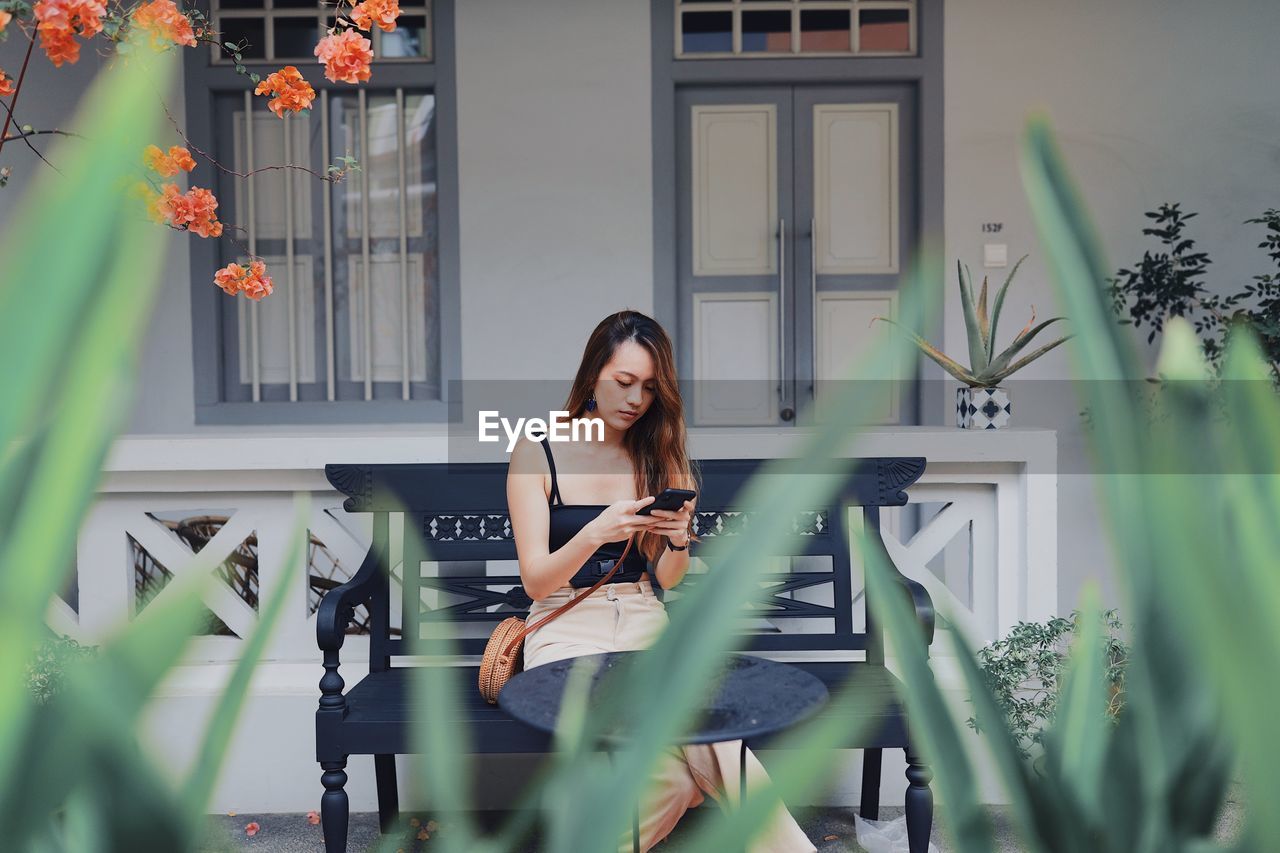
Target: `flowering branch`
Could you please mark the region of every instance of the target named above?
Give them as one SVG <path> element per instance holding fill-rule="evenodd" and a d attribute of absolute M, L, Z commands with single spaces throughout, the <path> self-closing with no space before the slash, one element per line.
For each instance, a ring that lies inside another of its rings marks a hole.
<path fill-rule="evenodd" d="M 260 172 L 285 169 L 293 169 L 304 172 L 326 182 L 337 183 L 341 181 L 349 167 L 345 167 L 339 171 L 324 175 L 304 166 L 293 164 L 270 165 L 261 167 L 245 172 L 237 171 L 224 165 L 209 153 L 193 144 L 182 130 L 179 124 L 166 105 L 162 103 L 164 110 L 175 131 L 189 149 L 202 157 L 219 170 L 228 175 L 241 178 L 247 178 Z"/>
<path fill-rule="evenodd" d="M 83 139 L 85 138 L 81 135 L 73 132 L 56 129 L 50 129 L 40 130 L 32 129 L 30 125 L 23 125 L 21 129 L 21 133 L 10 135 L 3 138 L 7 140 L 14 140 L 25 139 L 31 137 L 45 135 L 58 135 Z"/>
<path fill-rule="evenodd" d="M 56 129 L 38 130 L 24 124 L 11 136 L 9 127 L 17 121 L 14 110 L 37 38 L 54 67 L 79 61 L 80 42 L 101 33 L 117 54 L 129 54 L 144 36 L 156 48 L 213 44 L 234 61 L 237 73 L 247 76 L 255 86 L 254 95 L 270 97 L 266 108 L 283 120 L 285 112 L 308 115 L 316 93 L 295 66 L 286 66 L 262 78 L 244 66 L 244 53 L 250 45 L 223 41 L 199 9 L 182 10 L 174 0 L 140 0 L 130 7 L 127 0 L 35 0 L 34 4 L 10 3 L 12 10 L 0 10 L 0 39 L 13 19 L 29 41 L 16 84 L 0 68 L 0 99 L 11 97 L 0 134 L 0 151 L 7 141 L 19 139 L 46 164 L 58 171 L 31 142 L 32 137 L 44 135 L 79 136 Z M 250 257 L 247 267 L 234 262 L 215 273 L 214 283 L 230 295 L 243 294 L 256 301 L 270 294 L 273 286 L 262 259 L 249 252 L 215 216 L 219 201 L 210 190 L 192 185 L 184 193 L 175 182 L 162 183 L 149 178 L 138 181 L 132 193 L 145 199 L 148 215 L 159 224 L 206 238 L 226 238 Z M 391 33 L 400 14 L 399 0 L 339 0 L 335 4 L 335 23 L 313 50 L 330 82 L 360 83 L 371 78 L 372 43 L 362 32 L 371 32 L 374 26 Z M 272 170 L 294 169 L 333 184 L 360 167 L 350 154 L 338 157 L 320 173 L 299 164 L 269 165 L 243 172 L 227 167 L 208 152 L 191 142 L 161 97 L 166 116 L 185 146 L 171 145 L 167 152 L 152 144 L 145 149 L 143 161 L 162 180 L 195 169 L 194 151 L 220 172 L 240 179 Z M 9 181 L 10 169 L 0 167 L 0 187 Z M 230 226 L 231 232 L 248 232 L 237 226 Z M 339 8 L 349 1 L 351 9 Z"/>
<path fill-rule="evenodd" d="M 34 46 L 34 37 L 29 36 L 27 47 L 16 84 L 11 91 L 5 92 L 5 74 L 0 69 L 0 98 L 12 94 L 12 105 L 6 105 L 7 113 L 3 128 L 0 132 L 0 151 L 3 150 L 4 143 L 8 137 L 8 133 L 12 118 L 12 106 L 16 106 L 19 92 L 21 88 Z M 0 22 L 0 32 L 2 32 L 7 21 Z"/>
<path fill-rule="evenodd" d="M 11 106 L 0 101 L 0 105 L 6 109 L 6 116 L 4 133 L 0 137 L 0 147 L 7 139 L 21 139 L 28 148 L 42 161 L 56 172 L 62 173 L 30 142 L 28 137 L 48 133 L 62 133 L 66 135 L 75 135 L 56 130 L 50 131 L 34 131 L 29 124 L 20 127 L 21 133 L 13 136 L 8 136 L 8 127 L 11 120 L 16 120 Z M 7 170 L 3 177 L 2 187 L 7 181 L 9 176 Z"/>

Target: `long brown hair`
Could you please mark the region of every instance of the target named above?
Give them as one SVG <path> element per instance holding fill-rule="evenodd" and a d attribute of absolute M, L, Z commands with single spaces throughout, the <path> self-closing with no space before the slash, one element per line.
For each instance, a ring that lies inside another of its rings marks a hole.
<path fill-rule="evenodd" d="M 650 354 L 655 367 L 655 399 L 647 411 L 625 431 L 622 442 L 634 469 L 637 496 L 656 495 L 667 487 L 684 488 L 700 491 L 700 475 L 687 453 L 685 417 L 677 379 L 673 349 L 669 336 L 659 323 L 640 312 L 624 310 L 604 318 L 592 332 L 585 346 L 583 356 L 564 407 L 571 419 L 592 416 L 585 408 L 601 372 L 623 342 L 632 341 L 644 347 Z M 633 547 L 655 564 L 665 549 L 665 535 L 642 532 Z M 690 531 L 691 541 L 698 541 Z"/>

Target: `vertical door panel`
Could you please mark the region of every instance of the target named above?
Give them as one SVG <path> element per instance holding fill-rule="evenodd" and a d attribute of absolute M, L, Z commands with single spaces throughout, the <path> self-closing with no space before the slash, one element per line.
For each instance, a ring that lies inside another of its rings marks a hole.
<path fill-rule="evenodd" d="M 813 174 L 818 275 L 890 272 L 898 271 L 897 216 L 898 193 L 897 104 L 821 104 L 813 106 L 814 152 Z"/>
<path fill-rule="evenodd" d="M 897 319 L 897 293 L 874 291 L 833 291 L 819 294 L 817 318 L 817 393 L 815 397 L 815 414 L 820 421 L 824 417 L 823 407 L 830 402 L 831 380 L 852 375 L 854 364 L 862 364 L 877 353 L 883 353 L 888 340 L 889 326 L 884 323 L 872 323 L 873 317 L 880 316 Z M 864 386 L 867 394 L 875 394 L 877 406 L 869 415 L 874 421 L 884 423 L 896 422 L 899 418 L 901 389 L 896 382 L 885 385 Z M 902 365 L 891 364 L 889 378 L 902 378 Z"/>
<path fill-rule="evenodd" d="M 776 241 L 772 238 L 777 222 L 777 109 L 775 104 L 750 105 L 693 105 L 692 110 L 692 215 L 695 276 L 750 274 L 771 274 L 777 271 Z"/>
<path fill-rule="evenodd" d="M 695 334 L 694 368 L 699 380 L 691 414 L 698 425 L 772 425 L 777 419 L 774 383 L 761 381 L 763 376 L 777 381 L 777 295 L 770 293 L 752 293 L 700 293 L 694 295 L 693 309 Z"/>
<path fill-rule="evenodd" d="M 797 220 L 795 310 L 797 353 L 796 374 L 801 404 L 801 423 L 811 424 L 822 417 L 821 400 L 838 390 L 834 383 L 852 375 L 853 358 L 874 353 L 875 341 L 885 341 L 886 325 L 867 326 L 873 315 L 894 316 L 902 271 L 915 245 L 916 183 L 913 170 L 902 165 L 915 162 L 914 90 L 907 85 L 796 87 L 793 105 L 795 214 Z M 909 373 L 906 365 L 895 365 L 880 379 L 897 383 L 875 421 L 879 423 L 913 422 L 913 396 L 905 393 L 901 382 Z M 816 403 L 811 411 L 803 411 L 809 401 Z"/>
<path fill-rule="evenodd" d="M 679 350 L 687 355 L 692 382 L 683 389 L 692 425 L 775 425 L 791 419 L 794 405 L 793 259 L 791 253 L 792 144 L 791 89 L 775 88 L 684 88 L 677 93 L 678 211 L 678 291 L 681 316 L 677 332 Z"/>

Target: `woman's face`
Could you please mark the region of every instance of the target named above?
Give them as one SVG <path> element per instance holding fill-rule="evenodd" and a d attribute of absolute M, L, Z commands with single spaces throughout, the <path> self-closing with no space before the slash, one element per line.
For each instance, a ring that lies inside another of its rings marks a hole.
<path fill-rule="evenodd" d="M 633 341 L 626 341 L 619 346 L 611 360 L 602 371 L 597 381 L 594 394 L 598 408 L 587 416 L 598 416 L 614 429 L 625 430 L 639 420 L 653 403 L 656 395 L 656 380 L 653 360 L 648 350 Z"/>

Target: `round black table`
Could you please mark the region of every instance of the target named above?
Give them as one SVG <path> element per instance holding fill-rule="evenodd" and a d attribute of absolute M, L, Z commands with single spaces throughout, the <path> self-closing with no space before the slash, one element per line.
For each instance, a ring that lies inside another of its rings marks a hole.
<path fill-rule="evenodd" d="M 673 743 L 688 744 L 741 740 L 740 765 L 740 803 L 746 800 L 746 752 L 749 741 L 790 727 L 814 714 L 828 699 L 828 690 L 821 680 L 799 667 L 746 654 L 732 653 L 725 657 L 718 675 L 712 677 L 718 688 L 707 698 L 692 727 Z M 498 705 L 517 720 L 551 734 L 555 730 L 566 680 L 575 661 L 585 659 L 596 664 L 589 691 L 594 692 L 607 672 L 629 668 L 638 656 L 649 650 L 611 652 L 558 660 L 513 675 L 497 696 Z M 625 740 L 628 732 L 607 727 L 601 736 L 607 749 Z M 633 830 L 633 849 L 639 852 L 639 805 L 637 801 Z"/>

